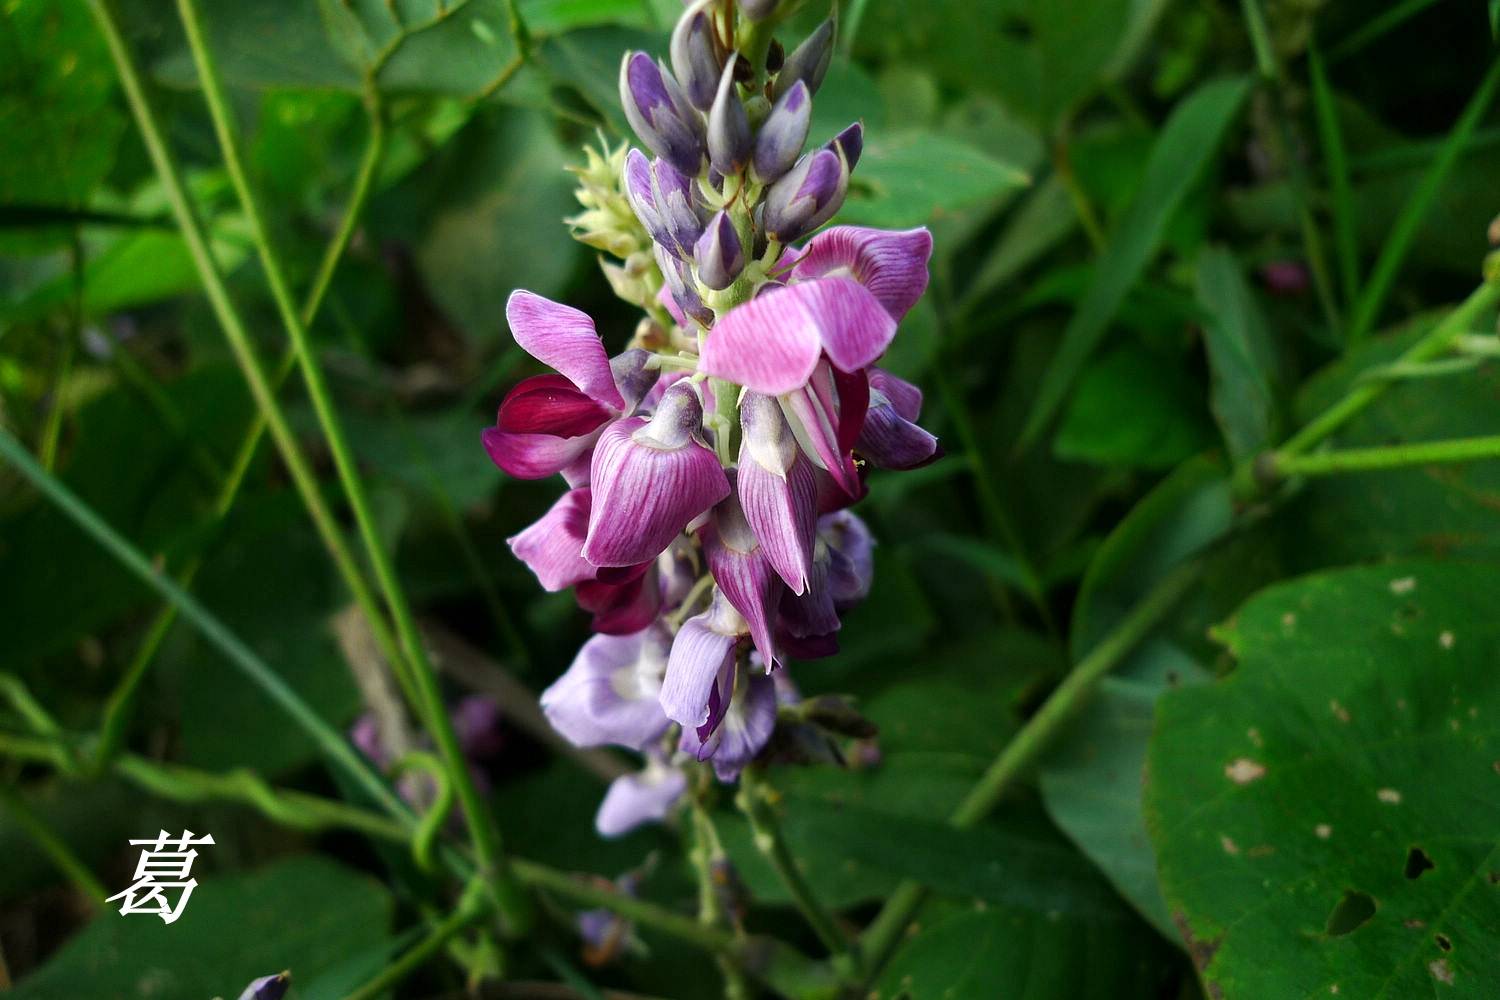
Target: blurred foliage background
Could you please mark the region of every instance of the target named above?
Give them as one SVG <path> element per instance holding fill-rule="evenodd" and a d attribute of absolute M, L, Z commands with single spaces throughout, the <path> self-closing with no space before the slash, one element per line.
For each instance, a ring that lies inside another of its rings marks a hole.
<path fill-rule="evenodd" d="M 1277 997 L 1309 994 L 1486 996 L 1500 975 L 1496 792 L 1494 714 L 1500 461 L 1363 472 L 1255 488 L 1253 461 L 1350 391 L 1378 384 L 1379 397 L 1338 429 L 1338 446 L 1379 446 L 1492 433 L 1500 420 L 1492 300 L 1463 316 L 1463 350 L 1391 367 L 1479 284 L 1500 174 L 1493 3 L 1150 0 L 851 2 L 840 13 L 840 53 L 816 102 L 815 143 L 860 117 L 868 140 L 842 221 L 934 229 L 933 291 L 903 325 L 887 366 L 928 388 L 927 418 L 948 456 L 918 473 L 874 477 L 862 512 L 880 537 L 873 597 L 846 622 L 840 655 L 794 671 L 803 691 L 849 693 L 880 727 L 878 763 L 778 771 L 788 839 L 824 900 L 861 926 L 904 877 L 939 893 L 875 990 L 883 997 Z M 519 286 L 587 310 L 616 350 L 636 322 L 564 226 L 583 144 L 627 138 L 615 88 L 622 50 L 663 51 L 676 0 L 217 0 L 204 10 L 269 225 L 298 293 L 311 285 L 366 153 L 372 109 L 386 124 L 367 204 L 311 328 L 389 547 L 425 626 L 473 665 L 444 677 L 452 696 L 504 675 L 537 692 L 562 671 L 587 632 L 569 594 L 544 594 L 502 541 L 547 508 L 554 487 L 504 479 L 478 444 L 502 391 L 532 365 L 507 336 L 501 304 Z M 215 502 L 254 413 L 87 6 L 70 0 L 0 2 L 0 420 L 110 525 L 171 572 L 201 562 L 191 590 L 339 729 L 362 712 L 357 647 L 337 626 L 349 600 L 272 449 L 261 448 L 222 518 Z M 408 945 L 426 904 L 400 854 L 348 833 L 289 831 L 241 801 L 170 801 L 121 770 L 68 776 L 0 748 L 0 975 L 17 998 L 231 996 L 250 977 L 292 967 L 299 999 L 343 996 Z M 0 669 L 19 679 L 65 733 L 87 734 L 157 620 L 159 599 L 8 468 L 0 465 Z M 188 625 L 165 630 L 125 736 L 134 757 L 339 795 L 313 744 Z M 604 842 L 591 827 L 602 782 L 510 718 L 524 692 L 504 687 L 505 748 L 485 766 L 507 847 L 521 857 L 612 878 L 657 854 L 646 897 L 680 908 L 694 891 L 669 829 Z M 268 366 L 287 349 L 174 12 L 150 0 L 121 0 L 117 10 L 234 300 Z M 940 822 L 1065 674 L 1182 564 L 1199 575 L 984 824 L 959 833 Z M 191 908 L 176 926 L 114 917 L 58 872 L 49 834 L 114 892 L 130 879 L 129 838 L 185 828 L 214 834 Z M 664 998 L 713 996 L 718 972 L 682 945 L 641 930 L 642 947 L 586 976 L 595 982 Z M 748 922 L 815 947 L 727 802 L 722 830 L 753 903 Z M 547 944 L 509 950 L 508 976 L 529 982 L 578 976 L 577 942 L 559 930 Z M 279 393 L 325 481 L 332 466 L 298 378 Z M 1239 759 L 1300 774 L 1223 797 L 1225 764 Z M 436 960 L 399 995 L 437 996 L 463 987 L 461 964 Z M 828 12 L 810 1 L 787 32 L 795 38 Z M 12 697 L 0 727 L 25 731 L 25 709 Z"/>

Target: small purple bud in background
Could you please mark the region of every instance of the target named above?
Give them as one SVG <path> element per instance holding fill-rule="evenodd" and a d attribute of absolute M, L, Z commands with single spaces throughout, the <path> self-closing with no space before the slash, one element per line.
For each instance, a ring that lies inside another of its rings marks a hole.
<path fill-rule="evenodd" d="M 1260 267 L 1260 275 L 1263 283 L 1267 290 L 1274 295 L 1291 297 L 1305 294 L 1311 285 L 1309 270 L 1302 262 L 1293 260 L 1270 261 Z"/>
<path fill-rule="evenodd" d="M 289 972 L 284 971 L 279 974 L 257 978 L 248 985 L 239 996 L 237 1000 L 282 1000 L 289 988 L 291 976 Z"/>
<path fill-rule="evenodd" d="M 799 80 L 792 84 L 777 100 L 756 137 L 753 156 L 754 175 L 763 183 L 770 183 L 780 178 L 796 161 L 806 141 L 810 127 L 812 104 L 810 91 L 805 81 Z"/>
<path fill-rule="evenodd" d="M 710 160 L 713 169 L 725 177 L 739 173 L 749 159 L 752 149 L 751 131 L 746 111 L 737 91 L 734 76 L 738 55 L 733 53 L 723 71 L 708 117 L 707 142 Z"/>
<path fill-rule="evenodd" d="M 679 19 L 671 37 L 669 54 L 673 69 L 688 100 L 698 109 L 707 111 L 713 102 L 723 64 L 717 51 L 711 13 L 715 0 L 698 0 Z"/>
<path fill-rule="evenodd" d="M 746 18 L 753 22 L 762 21 L 776 14 L 783 0 L 739 0 L 739 8 Z"/>
<path fill-rule="evenodd" d="M 720 210 L 710 221 L 696 244 L 694 253 L 699 281 L 711 289 L 721 290 L 729 287 L 744 269 L 745 256 L 740 238 L 727 212 Z"/>
<path fill-rule="evenodd" d="M 836 135 L 825 147 L 830 150 L 841 150 L 848 165 L 848 170 L 852 172 L 856 167 L 862 153 L 863 145 L 863 127 L 861 122 L 855 122 Z"/>
<path fill-rule="evenodd" d="M 823 81 L 832 60 L 834 33 L 834 21 L 829 17 L 787 57 L 775 80 L 775 91 L 778 96 L 790 89 L 795 82 L 802 81 L 806 83 L 811 94 L 815 94 Z"/>
<path fill-rule="evenodd" d="M 471 761 L 483 760 L 497 755 L 504 746 L 504 735 L 501 709 L 491 698 L 479 695 L 470 695 L 462 698 L 448 710 L 463 755 Z"/>
<path fill-rule="evenodd" d="M 693 109 L 669 72 L 643 52 L 629 52 L 622 62 L 620 82 L 622 104 L 628 121 L 642 142 L 655 153 L 688 176 L 695 176 L 702 170 L 704 154 L 701 117 Z"/>
<path fill-rule="evenodd" d="M 767 190 L 764 205 L 763 228 L 770 237 L 784 244 L 796 241 L 832 217 L 842 204 L 847 191 L 848 173 L 847 163 L 837 152 L 822 149 L 801 158 L 791 170 Z"/>
<path fill-rule="evenodd" d="M 389 765 L 389 756 L 386 752 L 380 735 L 380 725 L 373 712 L 367 711 L 356 719 L 349 732 L 351 742 L 365 757 L 382 769 Z"/>

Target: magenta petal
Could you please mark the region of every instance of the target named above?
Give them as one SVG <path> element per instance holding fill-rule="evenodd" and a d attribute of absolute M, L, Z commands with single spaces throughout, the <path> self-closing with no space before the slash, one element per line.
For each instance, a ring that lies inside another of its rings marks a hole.
<path fill-rule="evenodd" d="M 496 426 L 508 432 L 523 433 L 546 433 L 561 437 L 574 437 L 587 434 L 614 417 L 615 413 L 587 396 L 562 375 L 548 374 L 525 379 L 508 393 L 498 408 Z"/>
<path fill-rule="evenodd" d="M 590 491 L 587 487 L 568 491 L 536 522 L 507 541 L 513 553 L 532 570 L 545 590 L 555 592 L 593 578 L 598 570 L 582 558 L 582 546 L 587 531 L 590 503 Z"/>
<path fill-rule="evenodd" d="M 686 727 L 695 728 L 708 722 L 710 717 L 710 698 L 720 674 L 733 666 L 736 647 L 743 623 L 732 607 L 716 593 L 713 605 L 706 611 L 686 620 L 674 639 L 659 699 L 662 708 L 668 717 Z"/>
<path fill-rule="evenodd" d="M 870 390 L 877 392 L 886 398 L 902 418 L 914 422 L 919 419 L 923 403 L 923 393 L 919 387 L 882 369 L 872 367 L 868 373 L 868 382 Z"/>
<path fill-rule="evenodd" d="M 717 321 L 703 344 L 698 370 L 768 395 L 780 395 L 797 388 L 806 382 L 823 351 L 819 317 L 810 312 L 802 302 L 802 290 L 791 285 L 766 291 L 732 310 Z"/>
<path fill-rule="evenodd" d="M 511 433 L 492 426 L 482 431 L 482 442 L 492 461 L 508 474 L 520 479 L 540 479 L 557 473 L 566 469 L 592 448 L 598 432 L 578 437 L 559 437 L 549 434 L 525 433 Z"/>
<path fill-rule="evenodd" d="M 859 495 L 862 488 L 850 454 L 840 446 L 840 426 L 836 395 L 831 372 L 825 364 L 803 388 L 780 398 L 783 411 L 800 446 L 817 466 L 828 472 L 838 487 L 851 497 Z"/>
<path fill-rule="evenodd" d="M 737 499 L 731 497 L 716 509 L 714 518 L 702 531 L 703 548 L 710 572 L 723 595 L 747 622 L 755 647 L 770 670 L 775 665 L 776 657 L 772 634 L 777 606 L 784 586 L 769 562 L 739 507 Z"/>
<path fill-rule="evenodd" d="M 654 763 L 638 774 L 626 774 L 612 782 L 596 814 L 595 825 L 600 835 L 611 838 L 621 836 L 644 824 L 663 820 L 687 789 L 687 776 L 682 770 Z"/>
<path fill-rule="evenodd" d="M 925 228 L 897 231 L 839 225 L 811 238 L 793 272 L 794 279 L 805 280 L 845 273 L 866 288 L 894 320 L 900 321 L 921 296 L 928 285 L 928 263 L 932 250 L 932 236 Z"/>
<path fill-rule="evenodd" d="M 799 452 L 784 477 L 758 464 L 743 447 L 736 483 L 740 503 L 746 520 L 754 533 L 769 564 L 795 594 L 804 593 L 811 569 L 817 512 L 817 487 L 811 463 Z"/>
<path fill-rule="evenodd" d="M 789 286 L 790 290 L 799 294 L 807 311 L 815 317 L 824 350 L 834 366 L 845 372 L 854 372 L 869 366 L 885 352 L 896 332 L 896 322 L 864 286 L 849 277 L 832 276 Z"/>
<path fill-rule="evenodd" d="M 840 453 L 845 454 L 852 450 L 862 428 L 870 402 L 870 389 L 868 377 L 865 371 L 843 372 L 833 367 L 832 380 L 836 395 L 836 406 L 838 415 L 837 440 Z"/>
<path fill-rule="evenodd" d="M 629 575 L 620 582 L 582 581 L 575 586 L 575 597 L 580 607 L 594 615 L 590 627 L 596 632 L 611 635 L 626 635 L 640 631 L 656 619 L 661 607 L 661 591 L 656 567 L 654 563 L 643 567 L 643 572 Z"/>
<path fill-rule="evenodd" d="M 655 558 L 691 521 L 728 495 L 730 487 L 714 453 L 692 437 L 674 447 L 664 447 L 649 437 L 648 420 L 638 417 L 619 421 L 606 430 L 596 446 L 591 471 L 592 507 L 583 556 L 596 566 L 628 566 Z"/>
<path fill-rule="evenodd" d="M 583 312 L 524 290 L 516 290 L 509 298 L 506 308 L 507 319 L 516 342 L 531 355 L 564 375 L 593 400 L 611 407 L 618 412 L 625 410 L 624 401 L 616 387 L 607 355 L 592 320 Z"/>

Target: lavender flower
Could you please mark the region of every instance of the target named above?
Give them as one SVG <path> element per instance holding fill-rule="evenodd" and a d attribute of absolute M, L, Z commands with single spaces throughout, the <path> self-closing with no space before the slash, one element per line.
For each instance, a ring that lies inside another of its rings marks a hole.
<path fill-rule="evenodd" d="M 927 284 L 931 234 L 836 225 L 812 236 L 840 210 L 865 139 L 857 121 L 820 148 L 805 149 L 815 95 L 830 65 L 835 26 L 828 20 L 785 57 L 757 66 L 727 49 L 748 27 L 780 18 L 784 0 L 691 0 L 670 37 L 671 70 L 645 53 L 626 54 L 619 79 L 625 114 L 646 150 L 612 151 L 583 170 L 586 216 L 574 221 L 579 237 L 628 261 L 611 275 L 612 287 L 649 311 L 629 349 L 611 359 L 587 315 L 523 291 L 513 294 L 506 315 L 518 344 L 557 373 L 528 378 L 507 395 L 483 441 L 499 467 L 520 477 L 562 474 L 569 488 L 540 519 L 508 542 L 546 590 L 572 588 L 595 633 L 541 700 L 552 725 L 577 746 L 614 744 L 645 755 L 645 769 L 613 782 L 595 818 L 600 834 L 612 837 L 669 815 L 688 788 L 686 769 L 708 761 L 721 781 L 733 781 L 751 760 L 843 760 L 836 740 L 868 735 L 834 702 L 801 702 L 789 675 L 793 662 L 835 654 L 843 615 L 867 596 L 872 582 L 874 539 L 849 506 L 864 495 L 867 469 L 911 469 L 941 455 L 937 439 L 920 427 L 921 389 L 876 366 Z M 585 934 L 602 942 L 621 931 L 604 919 L 590 919 Z"/>

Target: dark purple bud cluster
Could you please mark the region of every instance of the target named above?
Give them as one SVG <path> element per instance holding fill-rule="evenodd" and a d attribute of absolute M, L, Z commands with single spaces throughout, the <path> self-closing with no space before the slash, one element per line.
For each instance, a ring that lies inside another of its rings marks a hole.
<path fill-rule="evenodd" d="M 624 188 L 642 224 L 668 260 L 661 261 L 665 285 L 679 311 L 706 326 L 715 312 L 716 293 L 726 293 L 757 262 L 756 283 L 779 264 L 780 250 L 824 225 L 842 206 L 862 144 L 862 128 L 856 122 L 827 145 L 804 153 L 812 121 L 812 99 L 829 71 L 836 27 L 831 17 L 785 57 L 767 31 L 789 4 L 775 0 L 729 4 L 722 0 L 696 0 L 688 6 L 671 35 L 670 70 L 643 52 L 627 53 L 621 69 L 621 95 L 628 120 L 655 162 L 632 150 L 625 169 Z M 760 51 L 741 51 L 740 44 Z"/>

